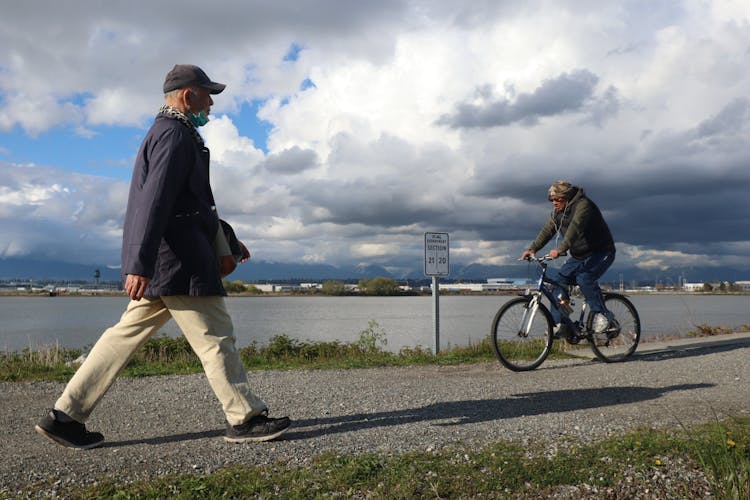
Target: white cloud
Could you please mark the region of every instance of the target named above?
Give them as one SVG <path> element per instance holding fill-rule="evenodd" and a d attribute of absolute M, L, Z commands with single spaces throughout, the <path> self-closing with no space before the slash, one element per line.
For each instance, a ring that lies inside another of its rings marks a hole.
<path fill-rule="evenodd" d="M 142 125 L 144 120 L 141 112 L 131 113 L 132 109 L 138 111 L 148 109 L 152 110 L 151 114 L 155 114 L 160 99 L 158 94 L 151 95 L 135 94 L 128 87 L 111 87 L 103 89 L 94 97 L 86 101 L 83 109 L 86 114 L 86 122 L 87 126 L 109 125 L 125 126 L 129 125 L 134 126 Z"/>
<path fill-rule="evenodd" d="M 368 258 L 379 257 L 399 254 L 400 248 L 398 244 L 390 243 L 385 244 L 381 243 L 360 243 L 352 246 L 352 254 L 357 257 Z"/>
<path fill-rule="evenodd" d="M 74 125 L 81 122 L 82 116 L 81 110 L 70 102 L 58 101 L 52 96 L 35 96 L 18 93 L 6 95 L 5 99 L 0 99 L 0 131 L 10 131 L 17 125 L 23 128 L 30 136 L 35 136 L 52 128 L 64 124 Z M 7 104 L 3 107 L 4 100 Z"/>
<path fill-rule="evenodd" d="M 0 163 L 0 222 L 3 232 L 3 243 L 0 247 L 0 257 L 33 255 L 80 262 L 116 262 L 121 240 L 121 222 L 124 215 L 128 187 L 122 182 L 114 182 L 91 176 L 67 173 L 56 169 L 36 166 Z M 65 179 L 64 184 L 52 179 Z"/>
<path fill-rule="evenodd" d="M 20 207 L 39 206 L 56 195 L 70 193 L 70 189 L 57 184 L 42 186 L 29 183 L 22 183 L 13 188 L 6 186 L 0 187 L 0 206 Z"/>
<path fill-rule="evenodd" d="M 201 133 L 212 152 L 212 159 L 221 165 L 233 168 L 255 166 L 264 158 L 263 152 L 255 147 L 252 140 L 239 134 L 238 130 L 229 117 L 223 115 L 217 118 L 211 118 L 208 124 L 201 129 Z"/>
<path fill-rule="evenodd" d="M 624 254 L 633 262 L 636 267 L 648 270 L 659 270 L 663 271 L 676 266 L 712 265 L 711 260 L 705 255 L 689 254 L 681 251 L 667 250 L 658 250 L 644 249 L 637 246 L 623 246 Z"/>

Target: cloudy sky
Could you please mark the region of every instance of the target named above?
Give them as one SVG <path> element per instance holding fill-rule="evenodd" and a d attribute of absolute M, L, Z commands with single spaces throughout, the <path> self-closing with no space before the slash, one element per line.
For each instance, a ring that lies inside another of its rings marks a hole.
<path fill-rule="evenodd" d="M 677 264 L 750 266 L 750 3 L 745 0 L 578 0 L 478 1 L 416 0 L 137 1 L 5 1 L 0 18 L 0 258 L 24 256 L 118 265 L 122 224 L 133 157 L 163 99 L 161 88 L 166 72 L 176 63 L 195 63 L 228 88 L 215 99 L 211 122 L 201 130 L 212 153 L 212 181 L 221 215 L 233 224 L 258 261 L 381 264 L 394 271 L 422 267 L 424 231 L 450 232 L 452 264 L 506 264 L 517 258 L 548 216 L 547 185 L 560 178 L 582 186 L 604 211 L 618 244 L 618 263 L 658 269 Z"/>

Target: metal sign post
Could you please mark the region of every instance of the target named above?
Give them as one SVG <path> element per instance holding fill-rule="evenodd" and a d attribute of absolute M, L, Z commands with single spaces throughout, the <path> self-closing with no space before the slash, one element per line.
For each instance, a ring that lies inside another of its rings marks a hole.
<path fill-rule="evenodd" d="M 440 348 L 439 329 L 439 291 L 438 276 L 449 276 L 449 233 L 424 233 L 425 251 L 424 274 L 432 277 L 433 314 L 434 334 L 434 352 L 437 356 Z"/>

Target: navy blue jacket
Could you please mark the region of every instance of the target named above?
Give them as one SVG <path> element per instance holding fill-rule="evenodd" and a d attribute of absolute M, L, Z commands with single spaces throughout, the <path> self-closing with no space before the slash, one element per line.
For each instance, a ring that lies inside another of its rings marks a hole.
<path fill-rule="evenodd" d="M 182 295 L 203 296 L 225 294 L 213 245 L 219 222 L 209 181 L 209 150 L 198 143 L 189 127 L 178 120 L 164 115 L 157 115 L 138 152 L 131 182 L 123 233 L 122 258 L 122 272 L 151 278 L 144 296 Z"/>

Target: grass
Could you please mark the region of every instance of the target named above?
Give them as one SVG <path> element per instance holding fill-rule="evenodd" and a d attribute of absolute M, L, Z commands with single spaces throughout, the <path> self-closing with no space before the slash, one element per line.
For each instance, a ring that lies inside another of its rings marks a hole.
<path fill-rule="evenodd" d="M 683 426 L 693 455 L 709 475 L 712 493 L 715 498 L 738 499 L 750 499 L 750 440 L 748 440 L 748 419 L 741 420 L 734 419 L 731 426 L 718 422 L 702 426 L 699 433 Z M 744 422 L 744 427 L 738 425 Z"/>
<path fill-rule="evenodd" d="M 408 365 L 443 364 L 447 365 L 494 360 L 494 354 L 489 339 L 473 345 L 444 349 L 436 356 L 428 349 L 419 346 L 403 349 L 396 354 L 383 349 L 387 343 L 386 334 L 375 321 L 370 321 L 367 328 L 360 332 L 358 340 L 351 343 L 333 342 L 312 342 L 296 340 L 286 335 L 278 335 L 271 338 L 267 346 L 258 346 L 255 342 L 239 350 L 244 364 L 249 370 L 290 369 L 357 368 Z M 78 365 L 74 362 L 84 351 L 52 346 L 35 351 L 28 349 L 18 352 L 0 353 L 0 381 L 46 380 L 65 381 L 71 377 Z M 165 335 L 157 335 L 146 342 L 127 364 L 121 376 L 132 377 L 155 375 L 200 373 L 203 367 L 184 337 L 171 338 Z"/>
<path fill-rule="evenodd" d="M 351 343 L 301 341 L 282 334 L 272 337 L 267 345 L 259 346 L 254 342 L 239 350 L 244 363 L 248 370 L 357 368 L 417 365 L 453 365 L 496 360 L 489 336 L 478 343 L 465 346 L 449 346 L 436 356 L 428 349 L 420 346 L 403 348 L 397 354 L 383 349 L 387 344 L 386 334 L 376 321 L 371 320 L 366 328 L 360 332 L 358 340 Z M 33 350 L 28 348 L 18 352 L 0 352 L 0 382 L 8 382 L 38 380 L 67 381 L 73 374 L 78 366 L 76 360 L 86 351 L 52 345 Z M 162 334 L 149 339 L 129 362 L 121 375 L 128 377 L 159 375 L 200 373 L 203 368 L 184 336 L 173 338 Z M 694 337 L 712 336 L 750 330 L 750 324 L 737 328 L 714 327 L 706 325 L 699 325 L 687 335 Z M 548 359 L 570 357 L 570 353 L 576 349 L 588 349 L 587 342 L 573 347 L 561 341 L 556 341 Z"/>
<path fill-rule="evenodd" d="M 565 447 L 541 442 L 533 450 L 509 441 L 493 442 L 479 449 L 459 445 L 434 451 L 423 451 L 395 454 L 371 453 L 348 455 L 331 453 L 312 458 L 308 464 L 300 466 L 278 463 L 266 466 L 250 466 L 223 468 L 208 474 L 173 475 L 153 480 L 125 484 L 109 478 L 93 486 L 59 492 L 60 496 L 68 498 L 255 498 L 259 497 L 300 498 L 345 497 L 368 498 L 455 498 L 553 497 L 574 487 L 577 496 L 625 498 L 648 487 L 654 498 L 690 498 L 710 492 L 716 499 L 748 498 L 750 492 L 750 419 L 745 418 L 675 431 L 641 430 L 593 444 Z M 673 480 L 664 472 L 672 466 L 702 472 L 707 482 Z"/>
<path fill-rule="evenodd" d="M 701 337 L 721 335 L 734 333 L 750 331 L 750 324 L 745 324 L 738 327 L 732 328 L 721 326 L 712 326 L 705 324 L 695 325 L 696 329 L 688 332 L 687 335 L 693 337 Z"/>
<path fill-rule="evenodd" d="M 82 351 L 78 349 L 61 348 L 58 344 L 37 350 L 25 349 L 20 352 L 0 352 L 0 381 L 47 380 L 65 381 L 72 376 L 76 368 L 74 361 L 81 356 Z"/>
<path fill-rule="evenodd" d="M 255 343 L 240 349 L 240 355 L 247 370 L 264 370 L 358 368 L 419 365 L 454 365 L 497 360 L 490 341 L 486 339 L 474 345 L 446 348 L 436 356 L 428 349 L 419 346 L 406 348 L 397 353 L 388 352 L 363 340 L 365 336 L 355 343 L 298 341 L 282 334 L 271 338 L 268 345 L 259 347 Z M 78 365 L 75 361 L 81 356 L 82 351 L 54 346 L 36 351 L 26 349 L 19 353 L 0 353 L 0 381 L 13 382 L 37 380 L 66 381 L 72 376 Z M 202 365 L 184 337 L 171 338 L 162 334 L 149 339 L 127 364 L 121 375 L 127 377 L 199 373 L 203 371 Z M 566 346 L 557 342 L 549 358 L 567 356 L 560 350 Z"/>

